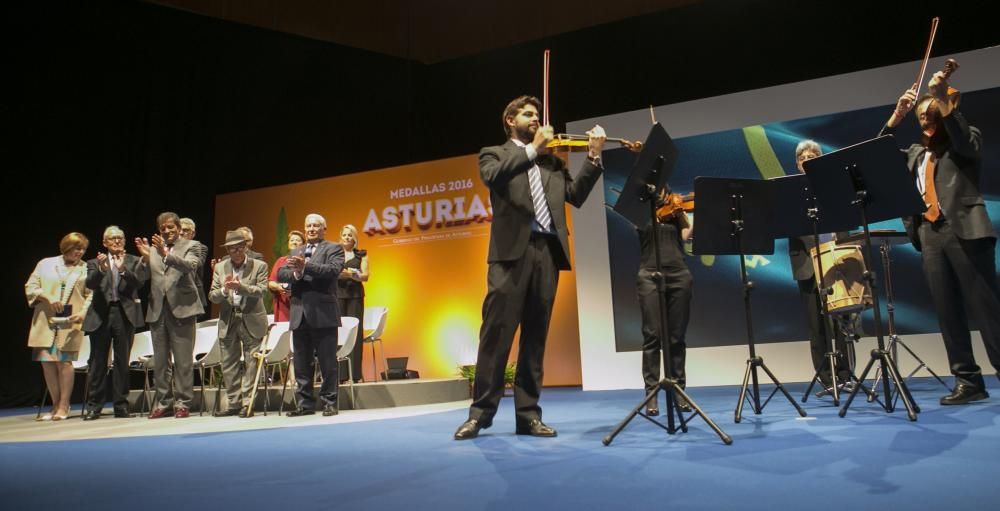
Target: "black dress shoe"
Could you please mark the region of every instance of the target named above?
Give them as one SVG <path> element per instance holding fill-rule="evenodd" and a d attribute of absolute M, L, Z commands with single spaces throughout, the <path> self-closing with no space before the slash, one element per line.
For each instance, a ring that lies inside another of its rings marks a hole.
<path fill-rule="evenodd" d="M 315 414 L 314 410 L 301 409 L 297 409 L 286 413 L 286 417 L 295 417 Z"/>
<path fill-rule="evenodd" d="M 556 430 L 546 425 L 540 419 L 533 419 L 525 424 L 518 424 L 516 428 L 516 434 L 521 435 L 527 435 L 539 437 L 556 437 L 557 433 Z"/>
<path fill-rule="evenodd" d="M 476 419 L 467 419 L 456 431 L 454 435 L 454 440 L 463 440 L 475 438 L 478 436 L 480 430 L 489 428 L 492 424 L 486 423 Z"/>
<path fill-rule="evenodd" d="M 128 408 L 120 408 L 116 407 L 114 410 L 114 418 L 132 418 L 136 416 L 130 412 Z"/>
<path fill-rule="evenodd" d="M 246 418 L 251 416 L 248 406 L 244 406 L 239 410 L 238 415 L 241 418 Z"/>
<path fill-rule="evenodd" d="M 88 410 L 83 416 L 83 421 L 90 421 L 99 419 L 101 416 L 101 410 Z"/>
<path fill-rule="evenodd" d="M 324 406 L 324 409 L 322 413 L 323 416 L 334 416 L 339 414 L 339 411 L 336 405 L 329 404 Z"/>
<path fill-rule="evenodd" d="M 940 405 L 957 405 L 985 399 L 990 397 L 984 388 L 958 383 L 952 393 L 940 399 Z"/>
<path fill-rule="evenodd" d="M 235 416 L 240 413 L 240 409 L 231 408 L 223 411 L 218 411 L 212 414 L 215 417 L 224 417 Z"/>
<path fill-rule="evenodd" d="M 676 404 L 680 411 L 686 413 L 692 412 L 693 410 L 689 402 L 685 398 L 680 395 L 676 395 Z"/>

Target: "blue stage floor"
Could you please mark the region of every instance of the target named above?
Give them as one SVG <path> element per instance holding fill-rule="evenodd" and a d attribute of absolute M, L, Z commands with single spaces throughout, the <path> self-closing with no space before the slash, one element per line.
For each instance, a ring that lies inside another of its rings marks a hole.
<path fill-rule="evenodd" d="M 737 387 L 694 388 L 689 393 L 735 441 L 726 447 L 701 420 L 693 420 L 690 433 L 671 436 L 639 417 L 607 448 L 600 441 L 641 398 L 639 391 L 582 392 L 578 389 L 545 389 L 542 398 L 546 422 L 559 430 L 557 439 L 514 436 L 513 403 L 506 398 L 493 427 L 473 441 L 455 442 L 450 436 L 465 417 L 465 410 L 369 422 L 207 434 L 73 441 L 0 444 L 0 487 L 3 509 L 240 509 L 373 509 L 511 510 L 596 509 L 811 509 L 996 509 L 1000 490 L 1000 388 L 990 375 L 991 400 L 965 406 L 940 407 L 937 399 L 946 392 L 934 379 L 912 379 L 912 391 L 924 412 L 912 423 L 901 409 L 891 414 L 858 398 L 845 419 L 826 401 L 811 398 L 805 407 L 810 417 L 802 420 L 779 394 L 758 417 L 745 408 L 743 423 L 733 424 Z M 788 385 L 798 399 L 805 385 Z"/>

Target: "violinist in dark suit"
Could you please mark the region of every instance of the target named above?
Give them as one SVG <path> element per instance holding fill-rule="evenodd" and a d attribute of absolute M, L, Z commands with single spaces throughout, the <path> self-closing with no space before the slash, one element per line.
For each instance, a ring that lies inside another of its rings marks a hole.
<path fill-rule="evenodd" d="M 514 386 L 517 434 L 556 437 L 556 431 L 542 422 L 542 413 L 538 403 L 542 382 L 544 348 L 560 270 L 571 269 L 565 213 L 566 202 L 580 208 L 603 171 L 601 155 L 606 136 L 599 125 L 589 132 L 588 156 L 576 178 L 571 176 L 562 160 L 551 154 L 547 146 L 554 136 L 552 126 L 543 126 L 539 117 L 540 103 L 536 97 L 522 96 L 508 103 L 502 115 L 503 126 L 509 139 L 502 145 L 483 148 L 479 156 L 480 177 L 490 190 L 493 212 L 488 256 L 487 293 L 484 303 L 473 398 L 468 418 L 453 435 L 456 440 L 475 438 L 481 429 L 490 427 L 504 390 L 504 372 L 516 329 L 520 327 L 519 351 Z"/>
<path fill-rule="evenodd" d="M 902 151 L 918 190 L 922 193 L 927 209 L 923 214 L 902 219 L 914 246 L 922 255 L 922 264 L 931 293 L 952 372 L 957 382 L 953 392 L 940 400 L 942 405 L 957 405 L 988 398 L 980 368 L 974 359 L 967 313 L 977 322 L 991 364 L 1000 372 L 1000 291 L 996 278 L 995 255 L 996 236 L 980 188 L 982 161 L 982 135 L 976 127 L 970 126 L 958 108 L 957 96 L 950 95 L 946 72 L 938 72 L 930 79 L 927 96 L 916 99 L 916 86 L 904 92 L 881 134 L 891 134 L 911 109 L 915 108 L 924 139 Z"/>
<path fill-rule="evenodd" d="M 89 389 L 83 420 L 94 420 L 100 418 L 105 400 L 109 350 L 114 349 L 112 392 L 115 417 L 124 418 L 131 417 L 128 401 L 129 383 L 129 360 L 135 329 L 145 325 L 139 291 L 149 278 L 149 268 L 138 256 L 125 253 L 125 234 L 118 226 L 109 226 L 104 230 L 103 243 L 108 253 L 99 253 L 96 258 L 87 262 L 86 286 L 95 292 L 84 321 L 84 329 L 91 339 L 91 357 L 89 363 Z"/>

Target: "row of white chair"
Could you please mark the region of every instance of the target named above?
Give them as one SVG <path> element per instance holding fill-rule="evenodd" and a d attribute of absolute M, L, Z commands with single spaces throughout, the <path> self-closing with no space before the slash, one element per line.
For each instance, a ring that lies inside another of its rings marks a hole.
<path fill-rule="evenodd" d="M 378 377 L 374 343 L 380 343 L 386 324 L 388 312 L 387 307 L 372 307 L 365 309 L 365 324 L 360 326 L 357 318 L 343 316 L 338 333 L 337 363 L 347 360 L 356 343 L 358 327 L 362 327 L 367 334 L 363 336 L 363 343 L 372 345 L 373 365 L 376 381 Z M 201 415 L 205 410 L 205 376 L 207 371 L 221 366 L 221 350 L 218 337 L 218 319 L 212 319 L 198 324 L 193 352 L 194 356 L 194 367 L 198 369 L 201 383 Z M 292 338 L 288 322 L 271 322 L 261 348 L 264 356 L 265 371 L 286 362 L 291 365 L 293 349 Z M 130 370 L 142 371 L 144 376 L 142 412 L 152 410 L 149 374 L 152 367 L 153 350 L 151 332 L 145 331 L 135 333 L 129 359 Z M 89 336 L 85 336 L 77 360 L 73 362 L 74 371 L 88 374 L 85 380 L 84 403 L 89 398 L 89 361 L 91 348 Z M 347 364 L 353 407 L 356 400 L 356 392 L 353 385 L 354 377 L 351 366 Z M 282 408 L 288 384 L 287 374 L 282 376 Z M 213 409 L 218 407 L 222 394 L 222 383 L 220 379 Z M 265 377 L 265 399 L 269 401 L 268 390 L 270 379 Z M 39 416 L 47 394 L 43 388 L 42 401 L 38 408 Z M 388 372 L 382 344 L 382 366 Z M 108 368 L 113 364 L 113 349 L 109 355 Z M 268 315 L 270 321 L 274 315 Z"/>

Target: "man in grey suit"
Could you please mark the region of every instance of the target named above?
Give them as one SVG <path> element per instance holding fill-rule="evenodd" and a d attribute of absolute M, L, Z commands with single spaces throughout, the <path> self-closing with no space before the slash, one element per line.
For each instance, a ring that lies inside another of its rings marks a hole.
<path fill-rule="evenodd" d="M 255 361 L 252 354 L 260 349 L 261 342 L 267 331 L 267 314 L 262 297 L 267 288 L 269 273 L 267 263 L 247 257 L 247 245 L 242 232 L 234 230 L 227 232 L 224 245 L 230 258 L 216 265 L 214 270 L 212 284 L 208 297 L 212 303 L 220 304 L 218 331 L 222 360 L 222 373 L 227 389 L 228 407 L 217 412 L 215 416 L 227 416 L 238 415 L 245 418 L 251 415 L 253 405 L 250 401 L 250 395 L 256 383 Z"/>
<path fill-rule="evenodd" d="M 892 133 L 914 105 L 923 136 L 922 142 L 903 150 L 906 163 L 928 208 L 923 214 L 903 220 L 914 247 L 922 253 L 922 264 L 936 311 L 950 366 L 957 383 L 952 393 L 941 398 L 941 405 L 957 405 L 988 398 L 980 368 L 974 359 L 966 310 L 978 325 L 990 361 L 1000 376 L 1000 290 L 996 279 L 995 256 L 996 234 L 989 217 L 980 187 L 982 156 L 982 135 L 978 129 L 969 125 L 958 108 L 957 101 L 948 96 L 948 84 L 944 72 L 937 72 L 930 80 L 927 95 L 917 100 L 914 86 L 901 96 L 882 133 Z"/>
<path fill-rule="evenodd" d="M 180 237 L 179 217 L 174 212 L 163 212 L 157 218 L 158 234 L 152 236 L 151 240 L 136 238 L 135 242 L 144 262 L 149 265 L 151 282 L 146 321 L 150 324 L 153 346 L 155 405 L 148 418 L 155 419 L 171 415 L 179 418 L 189 417 L 189 407 L 193 397 L 193 356 L 197 317 L 205 311 L 199 296 L 195 274 L 200 263 L 198 248 L 189 240 Z M 173 361 L 172 371 L 170 365 L 171 357 Z"/>
<path fill-rule="evenodd" d="M 98 253 L 97 257 L 87 262 L 87 287 L 94 290 L 92 303 L 87 311 L 83 328 L 91 338 L 91 357 L 89 363 L 89 384 L 88 395 L 83 421 L 99 419 L 106 397 L 107 365 L 109 351 L 113 346 L 114 353 L 112 393 L 115 418 L 131 417 L 128 400 L 129 382 L 129 360 L 135 329 L 145 325 L 139 291 L 149 277 L 149 268 L 139 257 L 125 252 L 125 233 L 118 227 L 113 225 L 106 228 L 103 234 L 103 244 L 108 253 Z"/>
<path fill-rule="evenodd" d="M 317 214 L 308 214 L 305 221 L 306 244 L 293 250 L 289 255 L 286 264 L 278 270 L 278 282 L 290 284 L 290 325 L 294 347 L 293 359 L 297 390 L 297 409 L 286 414 L 291 417 L 314 414 L 315 404 L 313 393 L 314 357 L 318 358 L 323 381 L 320 392 L 324 416 L 337 415 L 338 379 L 337 353 L 340 316 L 337 300 L 337 281 L 345 261 L 344 251 L 339 243 L 330 243 L 324 239 L 327 227 L 325 219 Z"/>
<path fill-rule="evenodd" d="M 468 418 L 453 435 L 456 440 L 475 438 L 481 429 L 490 427 L 504 391 L 504 371 L 516 329 L 520 327 L 519 351 L 514 386 L 516 433 L 544 437 L 556 437 L 556 431 L 542 422 L 541 409 L 538 405 L 542 382 L 544 348 L 560 271 L 570 269 L 569 247 L 565 213 L 566 202 L 578 207 L 583 204 L 602 172 L 601 155 L 606 138 L 602 127 L 596 126 L 589 133 L 588 156 L 576 178 L 570 175 L 564 162 L 546 147 L 554 136 L 552 126 L 542 126 L 539 117 L 540 102 L 535 97 L 522 96 L 508 103 L 501 117 L 508 140 L 504 145 L 482 148 L 479 157 L 480 177 L 489 188 L 493 212 L 488 258 L 487 293 L 484 303 L 472 404 Z"/>
<path fill-rule="evenodd" d="M 202 303 L 203 307 L 208 308 L 208 304 L 203 283 L 204 267 L 208 254 L 208 247 L 195 239 L 196 235 L 196 225 L 193 219 L 185 217 L 179 219 L 180 229 L 180 236 L 193 242 L 199 255 L 200 262 L 195 275 L 198 287 L 199 297 Z"/>

